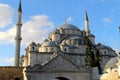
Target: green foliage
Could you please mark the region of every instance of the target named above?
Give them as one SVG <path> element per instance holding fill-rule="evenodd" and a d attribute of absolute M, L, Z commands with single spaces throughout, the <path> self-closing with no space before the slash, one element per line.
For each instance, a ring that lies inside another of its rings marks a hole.
<path fill-rule="evenodd" d="M 99 57 L 98 53 L 97 55 L 94 54 L 91 41 L 87 38 L 86 39 L 86 57 L 85 62 L 86 60 L 86 65 L 89 66 L 93 67 L 97 66 L 97 62 L 99 61 L 98 55 Z"/>
<path fill-rule="evenodd" d="M 100 61 L 99 50 L 95 50 L 97 51 L 95 53 L 93 49 L 95 49 L 95 47 L 93 47 L 91 42 L 87 37 L 86 39 L 86 59 L 85 57 L 86 65 L 89 66 L 94 67 L 98 67 L 100 75 L 101 73 L 101 69 L 99 61 Z"/>

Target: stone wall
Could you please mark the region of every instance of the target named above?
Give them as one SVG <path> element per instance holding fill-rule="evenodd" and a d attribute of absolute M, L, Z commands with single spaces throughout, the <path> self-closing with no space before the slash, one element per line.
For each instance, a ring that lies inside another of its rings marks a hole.
<path fill-rule="evenodd" d="M 74 72 L 42 72 L 38 73 L 36 72 L 37 73 L 32 73 L 31 77 L 30 75 L 30 80 L 53 80 L 58 77 L 62 77 L 66 78 L 70 80 L 91 80 L 90 73 Z"/>

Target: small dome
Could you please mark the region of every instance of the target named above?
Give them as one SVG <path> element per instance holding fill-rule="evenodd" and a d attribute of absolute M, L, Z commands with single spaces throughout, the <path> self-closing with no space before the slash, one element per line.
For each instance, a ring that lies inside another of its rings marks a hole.
<path fill-rule="evenodd" d="M 94 38 L 96 37 L 92 34 L 89 34 L 88 37 L 94 37 Z"/>
<path fill-rule="evenodd" d="M 45 42 L 43 42 L 41 46 L 44 47 L 56 47 L 57 46 L 55 42 L 49 41 Z"/>
<path fill-rule="evenodd" d="M 30 46 L 36 46 L 36 43 L 32 41 L 29 45 Z"/>
<path fill-rule="evenodd" d="M 44 39 L 44 42 L 47 42 L 48 40 L 49 39 Z"/>
<path fill-rule="evenodd" d="M 41 47 L 41 44 L 38 43 L 37 46 L 40 47 Z"/>
<path fill-rule="evenodd" d="M 97 44 L 97 45 L 99 49 L 103 49 L 114 50 L 110 47 L 105 45 L 103 45 L 100 43 Z"/>
<path fill-rule="evenodd" d="M 60 34 L 60 33 L 57 29 L 51 32 L 54 34 Z"/>
<path fill-rule="evenodd" d="M 116 65 L 118 61 L 118 57 L 113 57 L 115 58 L 112 58 L 106 63 L 105 68 L 116 68 L 118 66 Z"/>
<path fill-rule="evenodd" d="M 79 28 L 71 24 L 66 24 L 68 23 L 60 25 L 57 29 L 68 29 L 71 30 L 69 29 L 74 30 L 72 29 L 77 30 L 81 30 Z"/>

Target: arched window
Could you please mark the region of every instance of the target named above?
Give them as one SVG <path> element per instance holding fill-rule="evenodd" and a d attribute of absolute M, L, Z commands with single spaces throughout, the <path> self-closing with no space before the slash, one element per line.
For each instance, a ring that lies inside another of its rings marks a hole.
<path fill-rule="evenodd" d="M 67 50 L 65 47 L 64 51 L 66 52 Z"/>
<path fill-rule="evenodd" d="M 55 51 L 54 50 L 53 46 L 51 49 L 51 52 Z"/>
<path fill-rule="evenodd" d="M 48 52 L 48 48 L 46 48 L 46 52 Z"/>
<path fill-rule="evenodd" d="M 57 77 L 53 80 L 70 80 L 64 77 Z"/>
<path fill-rule="evenodd" d="M 70 49 L 70 52 L 73 53 L 75 52 L 75 49 Z"/>
<path fill-rule="evenodd" d="M 32 47 L 32 51 L 36 50 L 35 49 L 33 45 Z"/>
<path fill-rule="evenodd" d="M 20 80 L 20 78 L 15 78 L 15 80 Z"/>

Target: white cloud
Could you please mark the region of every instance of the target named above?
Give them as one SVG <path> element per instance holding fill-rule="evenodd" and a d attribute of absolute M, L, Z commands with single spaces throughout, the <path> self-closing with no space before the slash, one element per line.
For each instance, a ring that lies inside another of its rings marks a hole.
<path fill-rule="evenodd" d="M 46 38 L 47 38 L 48 33 L 54 28 L 53 23 L 52 22 L 48 20 L 48 16 L 44 15 L 38 15 L 36 16 L 32 16 L 30 20 L 24 23 L 25 24 L 21 27 L 23 28 L 22 31 L 23 41 L 22 41 L 24 44 L 32 41 L 38 42 L 42 42 L 40 41 Z"/>
<path fill-rule="evenodd" d="M 11 65 L 12 66 L 14 62 L 14 58 L 12 57 L 8 57 L 10 58 L 6 57 L 0 56 L 0 65 L 2 66 L 6 66 Z"/>
<path fill-rule="evenodd" d="M 4 62 L 9 63 L 9 64 L 12 63 L 13 65 L 14 59 L 15 58 L 4 58 Z"/>
<path fill-rule="evenodd" d="M 13 12 L 13 10 L 9 5 L 5 4 L 0 4 L 0 28 L 3 28 L 12 22 Z"/>
<path fill-rule="evenodd" d="M 109 18 L 106 17 L 101 20 L 105 23 L 109 23 L 113 21 Z"/>
<path fill-rule="evenodd" d="M 48 34 L 54 27 L 52 22 L 48 20 L 48 16 L 44 15 L 39 15 L 35 16 L 31 16 L 30 20 L 25 22 L 24 24 L 23 22 L 22 31 L 22 44 L 26 44 L 32 41 L 39 42 L 40 42 L 44 39 L 47 38 Z M 14 41 L 14 39 L 16 31 L 16 27 L 14 25 L 14 27 L 4 32 L 0 32 L 0 42 L 2 43 L 3 42 L 10 43 Z"/>
<path fill-rule="evenodd" d="M 4 32 L 0 32 L 1 37 L 0 38 L 0 43 L 6 43 L 4 42 L 9 43 L 10 43 L 14 41 L 16 29 L 15 30 L 15 25 L 14 27 Z"/>

